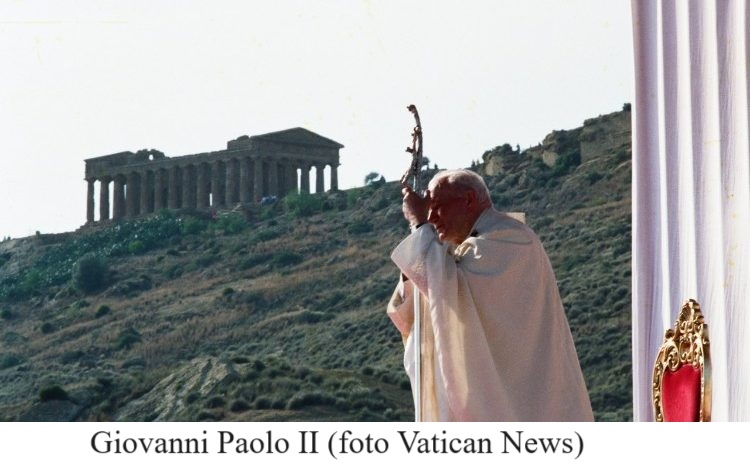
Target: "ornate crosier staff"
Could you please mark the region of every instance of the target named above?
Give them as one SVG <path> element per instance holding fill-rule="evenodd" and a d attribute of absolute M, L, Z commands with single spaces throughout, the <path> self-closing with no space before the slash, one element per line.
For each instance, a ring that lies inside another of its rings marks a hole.
<path fill-rule="evenodd" d="M 412 145 L 405 150 L 412 155 L 411 164 L 402 177 L 401 182 L 403 186 L 407 188 L 411 187 L 411 190 L 421 196 L 421 183 L 420 178 L 422 163 L 422 152 L 423 144 L 421 123 L 419 115 L 415 105 L 411 104 L 407 108 L 414 116 L 416 123 L 412 133 Z M 415 368 L 414 372 L 415 376 L 414 394 L 416 399 L 415 402 L 415 422 L 422 422 L 422 385 L 421 362 L 421 324 L 421 309 L 420 294 L 416 285 L 413 283 L 414 315 L 414 339 L 413 346 L 414 350 Z"/>

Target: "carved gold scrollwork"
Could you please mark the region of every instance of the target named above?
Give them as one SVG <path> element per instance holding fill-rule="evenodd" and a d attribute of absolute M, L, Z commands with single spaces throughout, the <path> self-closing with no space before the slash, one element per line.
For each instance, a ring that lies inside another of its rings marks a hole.
<path fill-rule="evenodd" d="M 682 307 L 673 329 L 668 329 L 665 333 L 664 340 L 656 359 L 652 380 L 652 393 L 655 421 L 664 421 L 662 398 L 662 381 L 665 371 L 675 371 L 686 363 L 701 371 L 701 402 L 700 421 L 710 421 L 711 390 L 710 385 L 710 370 L 708 328 L 704 321 L 700 306 L 697 301 L 690 299 Z"/>

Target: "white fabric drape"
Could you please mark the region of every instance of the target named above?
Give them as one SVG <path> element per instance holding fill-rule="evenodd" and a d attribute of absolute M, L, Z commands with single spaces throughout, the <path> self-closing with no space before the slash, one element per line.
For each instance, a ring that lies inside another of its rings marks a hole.
<path fill-rule="evenodd" d="M 537 236 L 526 226 L 492 209 L 483 212 L 470 232 L 475 233 L 457 247 L 439 243 L 435 229 L 429 224 L 424 225 L 402 241 L 391 254 L 392 260 L 425 297 L 422 340 L 423 420 L 431 421 L 592 421 L 593 415 L 584 380 L 551 265 Z M 392 298 L 387 312 L 403 335 L 407 336 L 404 363 L 412 383 L 416 380 L 414 368 L 413 304 L 409 290 Z"/>
<path fill-rule="evenodd" d="M 633 372 L 634 420 L 654 420 L 651 404 L 651 376 L 654 360 L 665 330 L 673 325 L 681 305 L 690 297 L 700 303 L 709 328 L 713 374 L 712 421 L 750 421 L 750 269 L 750 168 L 748 114 L 748 53 L 750 49 L 750 5 L 744 0 L 632 0 L 632 11 L 635 70 L 635 97 L 633 111 Z"/>

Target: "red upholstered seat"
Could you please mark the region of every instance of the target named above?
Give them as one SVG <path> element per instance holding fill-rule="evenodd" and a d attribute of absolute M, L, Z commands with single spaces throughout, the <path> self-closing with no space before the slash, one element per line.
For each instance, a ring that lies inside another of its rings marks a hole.
<path fill-rule="evenodd" d="M 699 369 L 687 364 L 680 366 L 675 372 L 668 370 L 664 373 L 662 384 L 662 400 L 664 420 L 670 422 L 692 422 L 699 421 L 699 417 L 701 388 L 701 373 Z"/>
<path fill-rule="evenodd" d="M 711 405 L 711 374 L 709 350 L 708 330 L 698 303 L 691 299 L 683 305 L 674 328 L 666 331 L 663 343 L 658 353 L 654 367 L 652 389 L 654 416 L 656 421 L 710 421 Z"/>

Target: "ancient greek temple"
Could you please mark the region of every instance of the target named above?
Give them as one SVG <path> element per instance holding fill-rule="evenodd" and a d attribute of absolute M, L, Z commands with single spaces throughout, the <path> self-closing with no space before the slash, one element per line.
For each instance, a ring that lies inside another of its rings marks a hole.
<path fill-rule="evenodd" d="M 286 130 L 248 137 L 244 136 L 229 141 L 225 150 L 174 157 L 168 157 L 158 151 L 122 152 L 85 160 L 85 179 L 87 183 L 87 223 L 93 223 L 98 205 L 99 220 L 130 218 L 157 212 L 163 209 L 192 209 L 233 208 L 237 205 L 258 202 L 265 196 L 283 197 L 291 192 L 310 192 L 311 169 L 314 173 L 316 193 L 325 192 L 325 168 L 329 168 L 330 191 L 338 189 L 337 169 L 339 165 L 339 151 L 343 145 L 302 128 L 294 128 Z"/>

